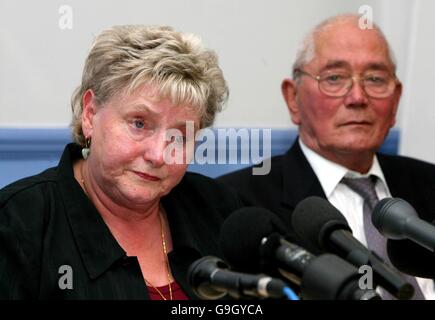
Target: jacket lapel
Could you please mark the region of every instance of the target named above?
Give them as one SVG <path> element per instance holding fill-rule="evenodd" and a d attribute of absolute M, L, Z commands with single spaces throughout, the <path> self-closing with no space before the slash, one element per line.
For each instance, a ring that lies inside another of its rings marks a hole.
<path fill-rule="evenodd" d="M 283 187 L 281 200 L 283 205 L 290 207 L 293 210 L 298 203 L 309 196 L 318 196 L 326 199 L 326 197 L 319 181 L 308 161 L 304 155 L 299 145 L 298 139 L 297 138 L 292 146 L 282 159 L 283 173 Z"/>

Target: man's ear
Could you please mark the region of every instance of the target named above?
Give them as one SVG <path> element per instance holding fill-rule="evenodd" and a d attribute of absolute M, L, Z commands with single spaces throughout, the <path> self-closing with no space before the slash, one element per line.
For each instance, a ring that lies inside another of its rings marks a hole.
<path fill-rule="evenodd" d="M 397 83 L 396 88 L 394 93 L 394 97 L 392 115 L 393 115 L 391 125 L 390 123 L 390 127 L 394 127 L 395 123 L 396 125 L 396 120 L 398 108 L 402 92 L 402 83 L 400 82 Z"/>
<path fill-rule="evenodd" d="M 296 81 L 291 79 L 284 79 L 281 85 L 281 88 L 284 99 L 286 103 L 291 116 L 292 122 L 299 126 L 300 123 L 300 115 L 296 97 L 297 97 L 297 88 Z"/>
<path fill-rule="evenodd" d="M 83 108 L 82 115 L 82 130 L 85 137 L 91 137 L 92 135 L 93 129 L 93 125 L 94 117 L 97 111 L 97 107 L 96 102 L 95 95 L 91 89 L 89 89 L 83 94 L 82 101 Z"/>

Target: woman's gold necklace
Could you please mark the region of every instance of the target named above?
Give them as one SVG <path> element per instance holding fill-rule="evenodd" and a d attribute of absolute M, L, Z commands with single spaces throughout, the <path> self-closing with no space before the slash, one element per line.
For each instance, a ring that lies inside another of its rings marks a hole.
<path fill-rule="evenodd" d="M 81 166 L 80 175 L 81 173 L 81 180 L 83 187 L 84 190 L 86 195 L 89 196 L 86 185 L 84 179 L 83 171 L 84 163 L 84 161 Z"/>
<path fill-rule="evenodd" d="M 164 255 L 166 263 L 167 273 L 167 277 L 169 289 L 169 300 L 173 300 L 172 285 L 171 287 L 172 278 L 171 280 L 169 261 L 167 255 L 167 251 L 165 238 L 164 229 L 163 219 L 162 215 L 161 210 L 159 210 L 159 214 L 161 226 L 161 235 L 163 250 Z M 167 300 L 167 299 L 158 288 L 151 284 L 148 280 L 144 278 L 147 285 L 147 286 L 151 286 L 162 298 L 163 300 Z"/>
<path fill-rule="evenodd" d="M 171 287 L 172 278 L 171 280 L 169 261 L 167 256 L 167 252 L 165 236 L 164 231 L 164 226 L 162 214 L 162 209 L 159 208 L 159 215 L 161 227 L 161 235 L 163 251 L 166 263 L 167 272 L 167 276 L 169 289 L 169 300 L 173 300 L 172 285 Z M 144 277 L 145 282 L 148 287 L 152 287 L 162 298 L 163 300 L 167 300 L 167 299 L 159 289 L 152 284 Z M 83 171 L 83 165 L 82 163 L 81 172 L 81 181 L 83 185 L 85 193 L 89 196 L 86 185 L 84 180 Z"/>

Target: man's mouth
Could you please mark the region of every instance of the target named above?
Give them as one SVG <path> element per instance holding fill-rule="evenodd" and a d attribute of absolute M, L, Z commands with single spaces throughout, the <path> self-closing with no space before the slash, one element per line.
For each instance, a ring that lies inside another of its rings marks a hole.
<path fill-rule="evenodd" d="M 342 124 L 342 126 L 346 126 L 359 125 L 363 126 L 364 125 L 371 125 L 371 122 L 363 120 L 361 121 L 358 120 L 354 121 L 348 121 Z"/>

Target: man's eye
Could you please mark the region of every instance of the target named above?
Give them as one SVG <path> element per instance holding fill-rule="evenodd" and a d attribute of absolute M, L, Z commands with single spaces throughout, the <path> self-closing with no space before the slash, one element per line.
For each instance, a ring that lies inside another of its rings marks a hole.
<path fill-rule="evenodd" d="M 331 74 L 333 75 L 329 75 L 324 78 L 324 80 L 325 80 L 331 83 L 343 81 L 346 78 L 342 75 L 336 74 Z"/>
<path fill-rule="evenodd" d="M 370 83 L 377 84 L 383 84 L 387 82 L 386 78 L 385 77 L 372 75 L 373 76 L 369 76 L 365 77 L 365 81 Z"/>
<path fill-rule="evenodd" d="M 145 124 L 143 120 L 137 119 L 133 121 L 133 123 L 135 127 L 135 128 L 139 129 L 143 129 L 145 126 Z"/>

